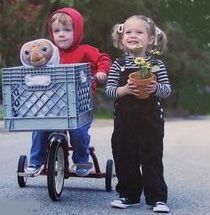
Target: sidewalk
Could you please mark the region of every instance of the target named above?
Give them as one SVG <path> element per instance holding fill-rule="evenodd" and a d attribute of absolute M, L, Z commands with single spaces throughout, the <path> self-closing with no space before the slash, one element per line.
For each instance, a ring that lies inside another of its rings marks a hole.
<path fill-rule="evenodd" d="M 4 121 L 2 120 L 0 120 L 0 134 L 2 132 L 6 132 L 6 130 L 4 128 Z"/>
<path fill-rule="evenodd" d="M 29 214 L 33 210 L 38 215 L 63 214 L 67 215 L 72 214 L 88 214 L 92 215 L 99 214 L 106 214 L 125 215 L 129 214 L 136 215 L 148 215 L 154 213 L 146 206 L 143 195 L 141 201 L 142 203 L 140 207 L 135 207 L 127 210 L 118 210 L 110 207 L 110 201 L 116 198 L 116 192 L 107 193 L 104 189 L 104 179 L 95 179 L 71 178 L 65 181 L 64 189 L 61 200 L 58 205 L 51 201 L 48 196 L 46 186 L 46 177 L 31 178 L 27 181 L 28 187 L 23 189 L 18 188 L 15 176 L 17 169 L 17 161 L 20 155 L 29 153 L 31 145 L 31 132 L 0 132 L 1 139 L 0 146 L 0 161 L 3 165 L 0 176 L 0 187 L 1 191 L 0 195 L 0 199 L 9 202 L 6 207 L 12 207 L 13 200 L 20 202 L 24 209 L 25 214 Z M 176 215 L 190 215 L 194 214 L 199 215 L 210 214 L 209 201 L 210 203 L 210 173 L 209 169 L 210 141 L 210 117 L 197 117 L 192 119 L 171 118 L 166 119 L 165 127 L 164 148 L 164 157 L 163 155 L 165 179 L 167 183 L 169 196 L 168 200 L 168 204 L 171 209 L 171 214 Z M 108 158 L 112 158 L 111 143 L 111 137 L 113 130 L 113 120 L 95 119 L 91 131 L 91 144 L 95 147 L 98 160 L 103 171 L 106 166 L 106 162 Z M 33 203 L 31 211 L 27 211 L 28 209 L 23 204 L 30 205 L 32 201 Z M 0 130 L 3 130 L 3 121 L 0 121 Z M 117 180 L 116 177 L 113 181 L 113 188 L 115 187 Z M 1 200 L 0 202 L 0 210 L 2 213 L 1 206 Z M 20 214 L 16 208 L 16 214 Z"/>

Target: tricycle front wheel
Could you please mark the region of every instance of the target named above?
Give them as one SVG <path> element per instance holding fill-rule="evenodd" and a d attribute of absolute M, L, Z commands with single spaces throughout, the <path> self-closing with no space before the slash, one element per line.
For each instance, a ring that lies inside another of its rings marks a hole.
<path fill-rule="evenodd" d="M 48 168 L 47 178 L 48 192 L 50 197 L 53 201 L 57 201 L 59 198 L 62 192 L 64 183 L 64 172 L 65 168 L 64 149 L 64 144 L 61 142 L 53 142 L 50 147 L 49 151 Z"/>

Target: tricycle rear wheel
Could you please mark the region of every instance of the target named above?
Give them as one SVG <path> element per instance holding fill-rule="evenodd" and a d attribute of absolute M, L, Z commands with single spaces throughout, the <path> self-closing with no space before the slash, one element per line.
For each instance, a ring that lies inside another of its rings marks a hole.
<path fill-rule="evenodd" d="M 107 192 L 108 190 L 108 192 L 112 190 L 112 186 L 113 170 L 113 160 L 109 159 L 110 160 L 107 160 L 106 167 L 106 171 L 105 182 L 105 186 Z"/>
<path fill-rule="evenodd" d="M 19 157 L 18 166 L 17 173 L 17 177 L 18 183 L 20 187 L 24 187 L 26 186 L 27 178 L 28 177 L 21 176 L 20 177 L 18 173 L 22 172 L 20 173 L 24 172 L 28 165 L 27 161 L 27 157 L 26 155 L 22 155 Z"/>

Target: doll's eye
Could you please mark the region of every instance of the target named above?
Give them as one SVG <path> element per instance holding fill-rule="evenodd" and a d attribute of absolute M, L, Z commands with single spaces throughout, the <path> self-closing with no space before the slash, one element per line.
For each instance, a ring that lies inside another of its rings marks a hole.
<path fill-rule="evenodd" d="M 45 53 L 47 52 L 47 47 L 42 47 L 41 50 L 44 54 Z"/>
<path fill-rule="evenodd" d="M 25 52 L 25 55 L 29 55 L 30 53 L 30 51 L 29 50 L 25 50 L 24 54 Z"/>

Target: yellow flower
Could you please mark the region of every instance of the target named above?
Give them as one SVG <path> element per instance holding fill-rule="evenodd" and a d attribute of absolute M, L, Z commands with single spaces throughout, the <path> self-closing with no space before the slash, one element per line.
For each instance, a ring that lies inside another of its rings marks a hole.
<path fill-rule="evenodd" d="M 138 65 L 140 66 L 138 67 L 143 67 L 150 68 L 150 63 L 143 58 L 141 57 L 136 57 L 134 60 L 134 62 Z"/>
<path fill-rule="evenodd" d="M 135 65 L 136 63 L 139 67 L 139 73 L 142 79 L 144 79 L 150 76 L 150 70 L 151 66 L 150 63 L 143 58 L 141 57 L 137 57 L 134 59 Z"/>
<path fill-rule="evenodd" d="M 141 78 L 144 79 L 145 79 L 151 76 L 151 73 L 154 73 L 160 70 L 159 66 L 157 65 L 153 65 L 153 62 L 152 65 L 151 65 L 149 61 L 148 61 L 142 57 L 136 57 L 134 60 L 134 62 L 137 66 L 138 64 L 139 69 L 138 71 Z M 155 55 L 159 55 L 161 53 L 158 50 L 154 49 L 155 50 L 151 50 L 150 52 L 152 56 L 153 59 Z M 154 61 L 150 61 L 152 62 Z"/>
<path fill-rule="evenodd" d="M 144 64 L 145 60 L 144 58 L 140 57 L 136 57 L 134 60 L 134 61 L 137 65 L 141 65 Z"/>
<path fill-rule="evenodd" d="M 151 50 L 150 52 L 153 56 L 158 55 L 160 55 L 160 52 L 158 50 L 154 49 L 155 50 Z"/>

